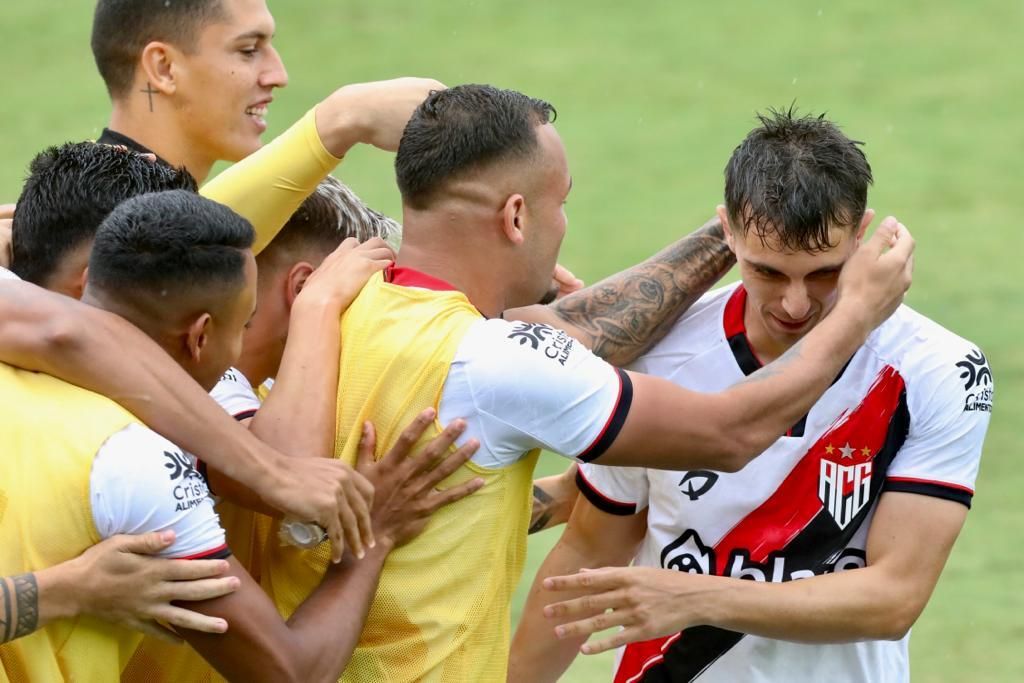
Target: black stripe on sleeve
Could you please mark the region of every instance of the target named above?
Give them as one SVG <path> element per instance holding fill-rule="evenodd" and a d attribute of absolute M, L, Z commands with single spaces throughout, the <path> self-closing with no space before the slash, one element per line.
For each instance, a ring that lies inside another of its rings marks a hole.
<path fill-rule="evenodd" d="M 258 409 L 252 409 L 243 411 L 233 415 L 233 416 L 236 421 L 240 421 L 248 419 L 254 417 L 258 411 Z"/>
<path fill-rule="evenodd" d="M 935 497 L 960 503 L 970 509 L 973 497 L 971 493 L 961 488 L 946 486 L 940 483 L 898 480 L 889 480 L 884 484 L 883 491 L 910 493 Z"/>
<path fill-rule="evenodd" d="M 583 462 L 591 462 L 604 454 L 616 439 L 625 421 L 630 409 L 633 395 L 633 386 L 628 374 L 619 368 L 615 368 L 620 380 L 620 391 L 617 403 L 602 432 L 591 446 L 577 457 Z"/>
<path fill-rule="evenodd" d="M 632 515 L 636 513 L 636 505 L 617 501 L 607 497 L 591 485 L 580 470 L 577 470 L 575 479 L 577 487 L 587 500 L 593 505 L 604 512 L 614 515 L 623 516 Z"/>

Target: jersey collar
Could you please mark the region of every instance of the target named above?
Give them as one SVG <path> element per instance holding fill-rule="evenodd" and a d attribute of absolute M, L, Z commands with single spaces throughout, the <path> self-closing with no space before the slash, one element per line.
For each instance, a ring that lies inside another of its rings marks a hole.
<path fill-rule="evenodd" d="M 122 146 L 134 152 L 141 154 L 154 154 L 157 162 L 165 166 L 172 166 L 166 160 L 157 155 L 151 150 L 132 138 L 108 128 L 104 128 L 96 143 L 114 146 Z"/>
<path fill-rule="evenodd" d="M 457 291 L 455 287 L 448 282 L 411 268 L 400 267 L 393 264 L 385 268 L 383 275 L 385 282 L 401 286 L 421 288 L 436 291 Z"/>
<path fill-rule="evenodd" d="M 752 347 L 747 336 L 744 320 L 744 316 L 747 293 L 744 287 L 741 283 L 730 296 L 726 304 L 723 319 L 724 332 L 738 366 L 745 375 L 749 375 L 761 368 L 763 364 Z"/>

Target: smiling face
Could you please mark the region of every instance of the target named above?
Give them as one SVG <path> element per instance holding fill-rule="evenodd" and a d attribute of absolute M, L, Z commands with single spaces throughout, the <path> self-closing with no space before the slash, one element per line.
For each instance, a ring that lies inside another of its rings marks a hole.
<path fill-rule="evenodd" d="M 202 27 L 195 50 L 179 54 L 176 74 L 177 88 L 175 102 L 183 126 L 188 130 L 190 138 L 212 159 L 237 161 L 260 148 L 260 137 L 267 127 L 265 118 L 274 88 L 286 86 L 288 78 L 282 60 L 271 43 L 276 26 L 264 0 L 222 0 L 223 18 Z"/>
<path fill-rule="evenodd" d="M 724 216 L 721 206 L 719 214 L 726 228 L 726 239 L 736 256 L 747 298 L 744 320 L 748 338 L 762 360 L 769 361 L 781 355 L 825 317 L 835 304 L 839 275 L 844 265 L 856 249 L 872 216 L 871 211 L 855 226 L 838 226 L 829 228 L 829 247 L 821 250 L 785 250 L 769 231 L 764 240 L 755 230 L 736 230 Z"/>

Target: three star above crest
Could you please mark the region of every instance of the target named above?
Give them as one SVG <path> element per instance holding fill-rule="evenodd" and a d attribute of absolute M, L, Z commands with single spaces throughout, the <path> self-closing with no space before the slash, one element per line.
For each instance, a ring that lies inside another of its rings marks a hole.
<path fill-rule="evenodd" d="M 855 453 L 858 453 L 866 459 L 871 457 L 872 453 L 871 449 L 866 446 L 859 449 L 851 447 L 850 443 L 846 442 L 843 446 L 838 448 L 838 449 L 831 444 L 827 444 L 824 450 L 827 455 L 833 455 L 837 449 L 841 453 L 840 458 L 843 459 L 852 459 Z"/>

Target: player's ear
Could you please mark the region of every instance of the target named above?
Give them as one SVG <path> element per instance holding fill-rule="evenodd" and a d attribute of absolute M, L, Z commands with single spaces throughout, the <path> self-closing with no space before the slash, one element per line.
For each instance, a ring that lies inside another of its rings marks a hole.
<path fill-rule="evenodd" d="M 724 205 L 716 205 L 716 214 L 722 226 L 725 239 L 730 250 L 735 252 L 734 236 L 730 226 L 726 209 Z"/>
<path fill-rule="evenodd" d="M 158 93 L 146 93 L 150 97 L 155 94 L 172 95 L 176 90 L 177 86 L 176 79 L 178 51 L 171 45 L 158 41 L 153 41 L 144 46 L 138 67 L 142 78 L 146 83 L 146 90 L 153 89 Z"/>
<path fill-rule="evenodd" d="M 855 240 L 857 245 L 859 246 L 866 232 L 867 228 L 873 220 L 875 216 L 875 211 L 869 207 L 865 211 L 857 230 Z"/>
<path fill-rule="evenodd" d="M 202 352 L 208 341 L 209 328 L 213 319 L 209 313 L 205 312 L 200 315 L 188 326 L 185 339 L 186 351 L 186 356 L 193 362 L 197 363 L 200 361 Z"/>
<path fill-rule="evenodd" d="M 313 265 L 308 262 L 300 261 L 292 266 L 286 275 L 284 284 L 285 292 L 285 299 L 289 310 L 300 292 L 315 269 Z"/>
<path fill-rule="evenodd" d="M 513 194 L 508 197 L 501 210 L 502 231 L 506 238 L 514 245 L 519 246 L 524 242 L 524 231 L 526 223 L 526 210 L 524 197 L 520 194 Z"/>
<path fill-rule="evenodd" d="M 81 300 L 83 295 L 88 278 L 88 265 L 83 269 L 80 278 L 73 288 L 73 294 L 74 298 Z"/>

